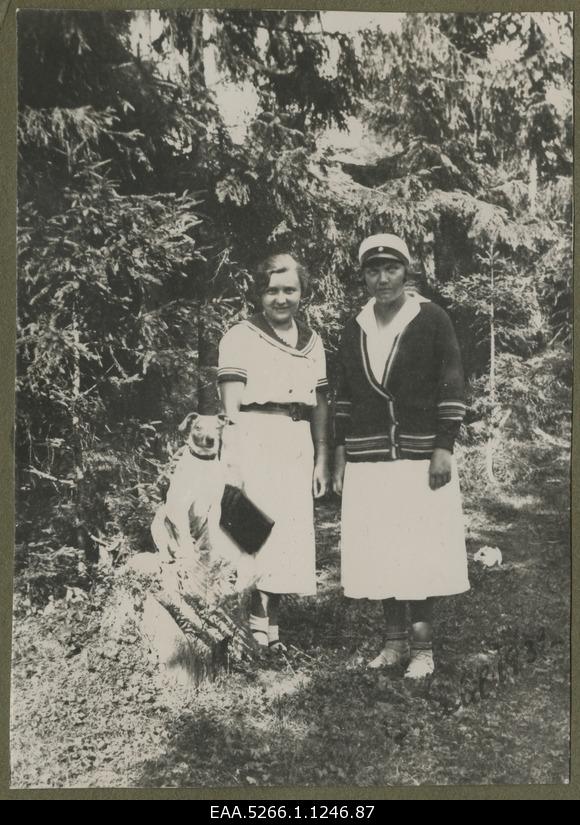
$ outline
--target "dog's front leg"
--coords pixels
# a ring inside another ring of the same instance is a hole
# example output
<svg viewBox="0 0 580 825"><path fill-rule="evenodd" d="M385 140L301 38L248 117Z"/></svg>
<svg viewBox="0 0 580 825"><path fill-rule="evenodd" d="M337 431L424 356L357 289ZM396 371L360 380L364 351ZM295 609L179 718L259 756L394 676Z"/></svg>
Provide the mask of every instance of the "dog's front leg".
<svg viewBox="0 0 580 825"><path fill-rule="evenodd" d="M190 528L189 515L187 511L184 513L182 507L178 510L173 510L168 505L167 510L167 517L171 521L177 549L180 556L187 557L195 553L196 546L191 534Z"/></svg>
<svg viewBox="0 0 580 825"><path fill-rule="evenodd" d="M158 509L151 525L151 532L154 543L158 550L163 561L168 562L173 561L175 556L175 540L169 528L169 521L167 517L165 505L161 505Z"/></svg>

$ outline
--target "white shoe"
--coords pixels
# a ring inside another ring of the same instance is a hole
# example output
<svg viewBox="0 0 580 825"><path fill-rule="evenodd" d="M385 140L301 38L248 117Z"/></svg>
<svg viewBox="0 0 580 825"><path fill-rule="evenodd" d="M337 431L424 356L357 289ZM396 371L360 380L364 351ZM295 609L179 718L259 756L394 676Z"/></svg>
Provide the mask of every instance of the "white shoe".
<svg viewBox="0 0 580 825"><path fill-rule="evenodd" d="M371 669L376 669L386 667L393 667L406 664L409 662L410 650L409 642L405 640L389 640L377 657L368 663L367 667Z"/></svg>
<svg viewBox="0 0 580 825"><path fill-rule="evenodd" d="M433 673L435 668L432 650L415 650L411 649L411 658L407 668L404 674L404 678L417 680L425 678Z"/></svg>
<svg viewBox="0 0 580 825"><path fill-rule="evenodd" d="M274 652L283 654L287 652L287 647L280 641L279 636L279 625L268 625L268 644L269 650Z"/></svg>

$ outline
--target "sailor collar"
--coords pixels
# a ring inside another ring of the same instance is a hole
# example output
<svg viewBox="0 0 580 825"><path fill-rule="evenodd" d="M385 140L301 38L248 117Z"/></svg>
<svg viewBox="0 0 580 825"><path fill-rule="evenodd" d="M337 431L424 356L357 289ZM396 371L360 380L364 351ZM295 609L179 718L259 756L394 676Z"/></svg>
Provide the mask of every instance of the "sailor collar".
<svg viewBox="0 0 580 825"><path fill-rule="evenodd" d="M405 303L393 318L389 327L393 333L398 334L414 319L419 312L421 303L428 303L429 300L414 292L409 292ZM364 306L356 317L357 323L368 337L373 337L377 335L378 331L374 308L376 300L372 297Z"/></svg>
<svg viewBox="0 0 580 825"><path fill-rule="evenodd" d="M363 365L367 379L371 386L392 405L393 400L388 388L388 384L394 361L396 360L402 335L407 327L420 312L421 304L430 302L416 293L408 293L407 300L387 328L392 339L392 345L387 356L381 382L376 379L372 369L369 353L370 344L376 345L381 340L374 311L375 301L374 297L368 301L356 318L358 324L360 328L360 343Z"/></svg>
<svg viewBox="0 0 580 825"><path fill-rule="evenodd" d="M295 356L307 356L312 350L316 340L316 334L304 323L298 319L294 319L298 330L298 335L296 347L292 347L276 334L274 329L270 325L265 318L262 313L256 313L242 323L251 329L264 340L282 350Z"/></svg>

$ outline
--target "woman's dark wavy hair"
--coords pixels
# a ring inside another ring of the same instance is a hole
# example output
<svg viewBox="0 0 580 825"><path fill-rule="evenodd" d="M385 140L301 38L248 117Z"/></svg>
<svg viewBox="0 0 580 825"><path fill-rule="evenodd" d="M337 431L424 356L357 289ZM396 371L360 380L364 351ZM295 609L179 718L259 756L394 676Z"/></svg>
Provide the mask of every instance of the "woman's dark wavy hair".
<svg viewBox="0 0 580 825"><path fill-rule="evenodd" d="M269 254L267 257L260 261L255 270L254 290L256 299L259 300L265 292L269 285L272 274L277 274L289 271L294 271L297 273L301 288L302 298L304 298L307 292L310 280L310 275L302 263L293 255L287 252Z"/></svg>

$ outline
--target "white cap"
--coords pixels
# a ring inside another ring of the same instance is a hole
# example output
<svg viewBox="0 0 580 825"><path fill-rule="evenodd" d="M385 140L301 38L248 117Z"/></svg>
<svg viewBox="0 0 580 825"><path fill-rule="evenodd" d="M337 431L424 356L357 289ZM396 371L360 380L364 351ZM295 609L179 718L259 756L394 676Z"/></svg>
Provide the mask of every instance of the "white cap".
<svg viewBox="0 0 580 825"><path fill-rule="evenodd" d="M408 266L410 263L410 254L406 242L397 235L385 233L368 236L360 245L358 255L361 266L368 262L369 260L378 258L389 259L393 259L401 262Z"/></svg>

